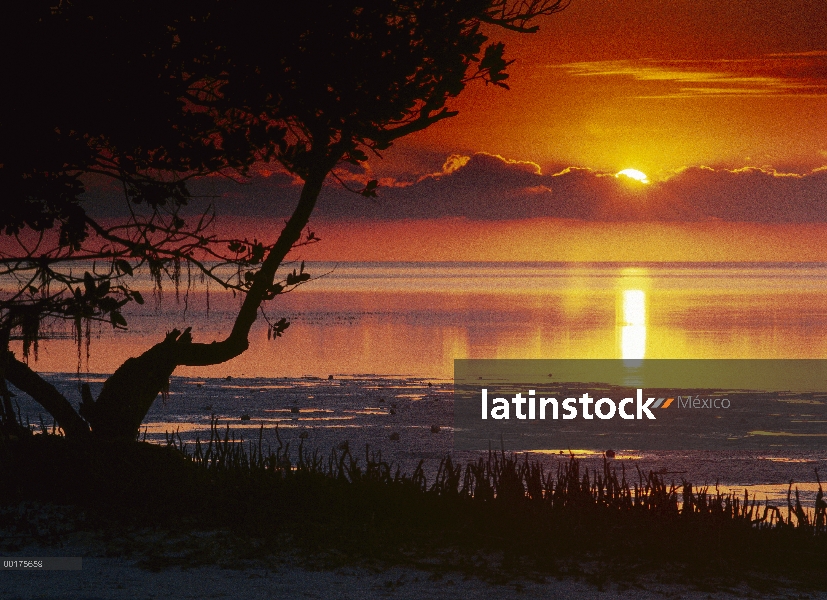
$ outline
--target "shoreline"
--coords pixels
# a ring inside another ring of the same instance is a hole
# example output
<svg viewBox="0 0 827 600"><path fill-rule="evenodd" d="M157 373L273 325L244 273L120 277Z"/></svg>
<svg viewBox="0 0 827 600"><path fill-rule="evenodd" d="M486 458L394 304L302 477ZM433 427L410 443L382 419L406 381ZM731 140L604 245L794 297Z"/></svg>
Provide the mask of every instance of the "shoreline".
<svg viewBox="0 0 827 600"><path fill-rule="evenodd" d="M192 445L197 433L203 441L209 435L211 414L217 415L222 432L229 425L231 434L254 443L263 424L264 445L275 449L281 442L289 443L294 452L299 445L325 452L346 446L362 459L366 445L404 472L411 473L422 458L429 481L441 458L449 455L456 464L473 462L487 453L455 451L453 445L454 406L450 382L420 378L371 375L334 376L334 381L326 378L195 378L175 375L171 380L169 401L156 401L146 418L147 441L162 446L167 442L165 432L172 433L178 440ZM814 470L827 471L827 458L818 452L772 450L758 451L629 451L614 446L617 456L612 462L619 470L625 466L629 477L636 480L638 467L645 472L665 473L666 481L680 485L684 478L696 487L743 492L746 488L762 502L768 497L770 502L786 510L786 494L791 478L800 491L802 502L812 507L818 489ZM551 472L573 452L589 469L602 470L602 450L568 448L552 451L528 451L531 460L542 461ZM68 394L76 388L75 374L52 374L57 387ZM27 415L33 424L38 422L37 407L32 406ZM91 375L93 389L102 384L103 376ZM26 415L28 403L19 398ZM433 425L440 427L437 433L430 431Z"/></svg>
<svg viewBox="0 0 827 600"><path fill-rule="evenodd" d="M824 598L821 592L802 590L781 579L755 579L749 583L669 571L669 565L656 570L646 567L638 573L618 570L597 561L573 561L568 572L542 576L512 568L507 574L476 567L476 573L457 566L463 558L440 556L416 560L410 565L390 564L338 555L303 556L295 551L254 557L250 548L239 550L248 540L233 538L229 546L217 544L227 536L225 531L170 532L159 528L143 528L122 539L109 532L79 530L54 536L48 541L0 529L0 556L9 557L81 556L84 564L81 571L4 572L0 579L0 597L24 600L50 598L65 600L169 598L179 599L236 598L251 600L278 598L389 598L403 600L439 600L460 597L471 600L492 598L538 600L551 597L614 600L651 600L669 598L692 600L714 598ZM21 502L19 507L39 515L42 524L66 514L69 508ZM11 550L8 541L18 539Z"/></svg>

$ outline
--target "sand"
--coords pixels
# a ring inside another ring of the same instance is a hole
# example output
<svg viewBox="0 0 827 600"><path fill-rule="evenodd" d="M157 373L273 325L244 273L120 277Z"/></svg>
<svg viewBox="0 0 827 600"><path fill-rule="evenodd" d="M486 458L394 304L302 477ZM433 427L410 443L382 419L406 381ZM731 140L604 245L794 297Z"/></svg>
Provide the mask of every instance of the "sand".
<svg viewBox="0 0 827 600"><path fill-rule="evenodd" d="M363 562L333 554L310 557L288 552L273 556L258 551L255 542L220 529L203 531L184 528L176 531L142 528L101 530L84 526L85 516L69 507L29 501L0 507L0 558L82 557L82 571L0 571L0 600L49 598L70 600L213 599L230 598L243 600L274 599L380 598L421 600L462 598L472 600L493 598L526 600L556 598L636 599L779 598L827 598L827 593L803 593L774 580L777 592L756 591L745 584L734 585L707 580L691 586L668 568L630 577L628 581L606 580L588 574L600 573L600 564L575 563L581 577L522 577L517 573L495 579L492 571L477 567L472 576L446 566L446 559L456 559L454 554L429 556L409 567Z"/></svg>
<svg viewBox="0 0 827 600"><path fill-rule="evenodd" d="M636 600L674 598L694 599L719 598L814 598L827 596L790 590L769 594L745 587L692 589L669 582L669 573L662 573L643 583L628 584L607 583L599 587L585 580L546 578L533 580L516 577L505 583L494 583L452 571L441 573L407 567L364 567L312 568L288 557L272 560L268 566L249 561L221 566L166 567L156 559L148 569L144 557L105 556L113 551L98 540L76 536L61 547L34 543L19 545L16 552L0 552L5 556L83 556L83 568L79 571L3 571L0 575L0 597L5 600L41 598L75 600L118 599L213 599L230 598L247 600L270 599L326 599L330 598L427 600L432 599L513 599L583 598Z"/></svg>

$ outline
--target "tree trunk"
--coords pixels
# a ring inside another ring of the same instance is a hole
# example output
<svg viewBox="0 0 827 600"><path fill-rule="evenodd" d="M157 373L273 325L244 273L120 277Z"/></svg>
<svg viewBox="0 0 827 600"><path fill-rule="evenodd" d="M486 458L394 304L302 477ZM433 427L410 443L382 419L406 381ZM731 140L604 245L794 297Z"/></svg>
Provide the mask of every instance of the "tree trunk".
<svg viewBox="0 0 827 600"><path fill-rule="evenodd" d="M89 423L94 434L98 437L109 439L136 439L142 421L160 391L168 385L169 379L176 365L176 355L182 347L191 342L191 337L188 329L183 333L176 329L168 334L164 340L139 356L128 359L106 380L97 401L93 401L90 394L86 394L79 412Z"/></svg>
<svg viewBox="0 0 827 600"><path fill-rule="evenodd" d="M106 439L136 439L142 422L157 396L168 384L169 378L177 366L204 366L223 363L243 353L249 347L248 334L257 317L258 310L274 282L277 270L294 245L299 241L312 212L326 176L340 158L336 156L327 156L308 174L295 210L262 264L242 304L231 332L224 340L208 344L192 342L190 330L169 332L165 339L137 357L128 359L107 379L96 401L85 388L79 415L67 400L52 386L24 364L11 357L7 377L10 382L30 395L52 414L67 436L77 437L91 431L94 436Z"/></svg>

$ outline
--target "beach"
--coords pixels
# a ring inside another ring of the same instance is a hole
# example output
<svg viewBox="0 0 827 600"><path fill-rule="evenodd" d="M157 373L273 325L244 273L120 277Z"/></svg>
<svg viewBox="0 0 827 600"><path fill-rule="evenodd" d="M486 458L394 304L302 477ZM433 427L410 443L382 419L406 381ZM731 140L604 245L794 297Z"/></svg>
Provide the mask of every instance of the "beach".
<svg viewBox="0 0 827 600"><path fill-rule="evenodd" d="M325 456L348 449L363 465L368 454L379 457L409 475L422 462L426 480L432 481L441 460L448 456L457 464L472 463L487 456L487 451L455 450L453 440L453 382L448 380L368 375L337 375L332 379L317 377L283 378L208 378L172 377L167 400L158 399L149 413L139 438L156 444L185 443L193 451L196 439L206 441L214 424L220 436L275 450L280 445L296 459L300 451ZM679 487L685 481L741 496L746 492L756 499L786 509L791 480L805 505L811 506L818 490L815 471L827 472L827 455L818 447L792 450L768 444L766 448L747 450L648 450L614 446L610 466L618 471L625 470L630 481L636 481L640 473L656 472ZM586 447L538 448L517 456L543 463L550 474L574 455L586 469L602 472L606 442L596 441ZM77 375L55 372L44 376L69 397L77 391ZM38 406L22 396L17 399L25 417L39 430ZM86 375L82 377L96 393L106 376ZM493 444L492 451L511 453L512 449Z"/></svg>
<svg viewBox="0 0 827 600"><path fill-rule="evenodd" d="M289 294L280 308L294 323L282 339L270 340L254 330L250 351L239 358L211 369L181 368L171 377L168 393L154 402L138 437L154 444L184 444L191 450L215 428L222 436L255 447L328 455L348 451L363 465L371 455L410 475L421 462L426 480L432 482L441 461L448 456L457 464L474 462L488 453L454 449L453 358L624 358L624 352L641 352L647 358L823 358L827 264L792 269L774 264L661 267L654 265L523 265L459 264L438 273L422 265L402 264L386 268L372 263L338 267L307 290ZM705 598L726 593L730 582L705 583L703 591L665 569L651 571L644 583L603 576L601 564L591 574L530 578L514 575L497 582L456 571L401 565L366 565L358 561L330 566L294 554L228 565L215 556L209 565L170 563L140 555L148 540L169 535L158 531L142 533L143 540L116 550L85 534L69 535L56 546L28 542L14 552L84 556L83 573L4 573L0 595L19 598L234 597L484 598L491 597ZM819 487L814 474L827 468L827 456L820 448L793 451L769 445L761 450L739 451L644 450L613 446L609 466L627 474L630 481L651 471L677 486L688 480L698 488L750 496L788 512L787 492L798 489L804 509L811 510ZM192 291L186 312L168 294L157 307L131 308L129 332L93 329L88 353L67 336L43 341L35 364L44 369L43 377L73 402L80 402L79 383L88 383L96 396L112 369L174 326L191 326L197 339L219 338L229 326L237 299L213 292L207 314L204 291ZM607 444L597 441L580 448L537 448L519 457L541 462L550 474L573 456L594 473L603 470ZM30 399L18 392L15 403L34 431L54 425ZM627 324L625 312L630 301L643 311L642 325ZM756 591L738 582L731 591L733 597L751 597ZM773 589L784 598L783 582ZM493 277L499 289L488 289Z"/></svg>
<svg viewBox="0 0 827 600"><path fill-rule="evenodd" d="M474 461L479 455L453 449L453 375L455 359L820 359L827 356L827 263L556 263L552 262L344 263L309 263L306 270L320 277L277 300L268 310L271 315L284 315L292 324L282 337L268 340L261 321L252 329L250 349L241 356L214 368L180 367L171 377L168 397L155 400L141 431L147 442L166 443L168 433L187 443L207 437L212 417L221 430L252 443L261 438L273 449L280 443L326 454L346 444L355 457L374 451L409 474L422 459L428 473L447 455L460 462ZM101 326L91 329L89 344L78 347L70 332L52 331L52 339L44 339L32 365L72 401L80 403L79 383L88 383L96 395L108 375L127 358L139 354L173 328L190 327L197 342L223 338L231 326L239 301L233 294L182 284L178 300L169 288L144 306L126 306L127 332ZM815 469L825 472L827 456L820 448L792 452L770 439L762 450L733 452L665 450L646 453L635 447L613 447L600 440L584 447L538 448L532 459L544 460L550 469L573 453L589 467L601 469L604 450L613 449L615 466L667 473L665 479L749 493L783 506L792 480L810 503L817 489ZM38 430L43 410L21 393L17 399L23 415ZM138 271L135 284L153 298L151 277Z"/></svg>
<svg viewBox="0 0 827 600"><path fill-rule="evenodd" d="M226 531L166 532L146 529L134 531L122 538L80 531L49 539L11 535L0 536L3 557L82 556L82 571L4 571L0 577L0 596L13 600L55 599L60 600L88 600L241 598L252 600L277 598L294 599L356 598L360 599L439 600L452 598L487 599L595 598L599 600L745 598L819 598L827 595L790 585L781 578L753 574L750 584L721 577L698 577L679 565L650 568L641 573L612 571L599 561L578 560L567 564L568 572L554 576L535 574L517 568L505 572L480 568L475 571L450 566L451 560L441 556L414 559L407 565L350 559L332 554L310 557L291 552L251 558L220 547L217 540L226 540ZM41 523L60 517L67 523L73 519L58 509L28 503L24 510L41 512ZM209 558L205 560L204 548L211 548Z"/></svg>

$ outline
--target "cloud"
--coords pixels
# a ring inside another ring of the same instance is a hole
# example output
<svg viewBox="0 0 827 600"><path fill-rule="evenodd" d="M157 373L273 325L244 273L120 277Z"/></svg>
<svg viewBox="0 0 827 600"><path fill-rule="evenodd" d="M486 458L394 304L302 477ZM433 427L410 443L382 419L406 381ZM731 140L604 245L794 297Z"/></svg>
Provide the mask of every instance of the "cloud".
<svg viewBox="0 0 827 600"><path fill-rule="evenodd" d="M827 222L827 169L817 169L807 174L784 174L770 169L748 168L732 170L719 170L695 167L683 170L659 186L658 192L663 202L673 207L672 218L680 220L691 220L718 219L727 221L801 223Z"/></svg>
<svg viewBox="0 0 827 600"><path fill-rule="evenodd" d="M569 75L587 77L623 77L651 84L660 84L657 93L645 93L638 96L645 98L674 98L724 96L782 96L797 95L820 96L827 95L827 52L815 51L799 53L773 54L758 58L741 59L689 60L663 60L647 59L600 61L569 63L551 67L566 71Z"/></svg>
<svg viewBox="0 0 827 600"><path fill-rule="evenodd" d="M531 162L509 160L502 157L478 152L471 156L451 155L446 161L441 171L425 175L415 182L402 188L396 187L382 188L376 201L369 201L343 193L337 188L327 188L319 204L319 215L328 218L379 218L390 219L411 218L416 219L464 216L481 219L529 218L539 213L554 212L552 196L546 184L547 177L542 174L539 165Z"/></svg>
<svg viewBox="0 0 827 600"><path fill-rule="evenodd" d="M667 179L646 184L585 168L571 167L555 173L545 173L534 163L508 160L502 157L481 153L459 159L451 156L442 172L426 175L407 187L379 189L379 199L370 201L329 185L320 201L317 216L324 219L364 219L383 220L461 217L478 220L499 220L547 217L596 221L735 221L769 223L802 223L827 222L827 167L804 174L779 173L771 169L749 168L731 170L706 167L693 167L680 170Z"/></svg>
<svg viewBox="0 0 827 600"><path fill-rule="evenodd" d="M827 166L804 174L781 173L769 168L716 169L709 167L685 167L665 179L647 184L578 166L544 174L537 163L507 159L494 154L450 155L439 170L401 182L386 176L375 200L347 191L331 177L319 198L313 219L329 221L388 221L414 219L462 218L481 221L545 218L574 219L593 222L686 222L827 223ZM302 189L294 177L276 170L256 174L245 185L216 176L193 183L193 193L203 198L194 200L188 212L195 213L213 201L218 217L237 216L274 222L288 218ZM115 205L103 195L91 204Z"/></svg>

